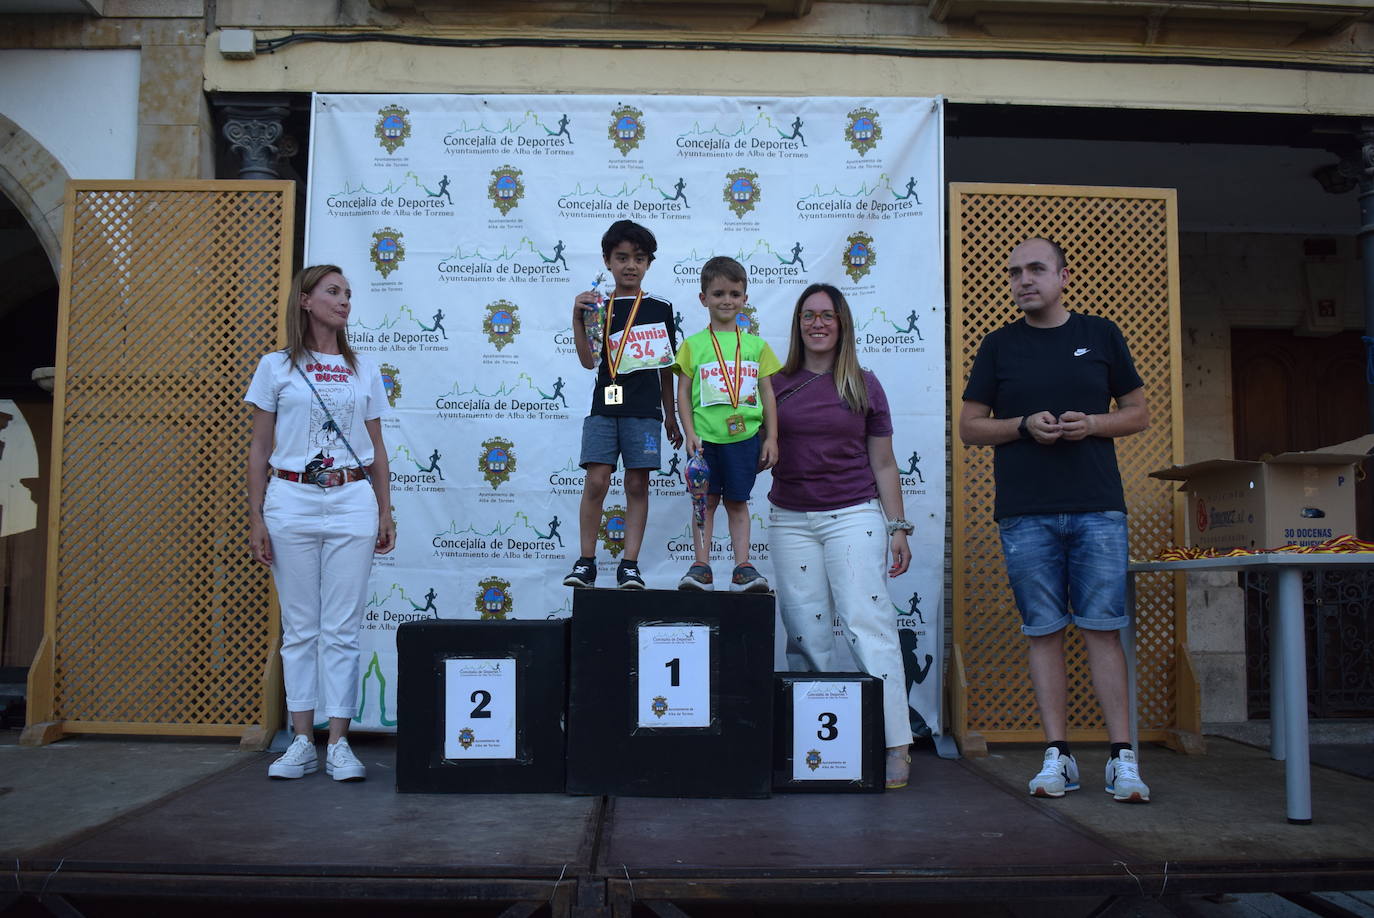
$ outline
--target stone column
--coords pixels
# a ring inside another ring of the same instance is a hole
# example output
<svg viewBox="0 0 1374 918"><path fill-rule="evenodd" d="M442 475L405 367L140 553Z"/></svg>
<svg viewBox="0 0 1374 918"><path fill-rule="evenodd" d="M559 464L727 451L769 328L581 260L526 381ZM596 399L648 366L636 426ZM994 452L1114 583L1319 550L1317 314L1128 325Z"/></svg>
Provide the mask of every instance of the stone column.
<svg viewBox="0 0 1374 918"><path fill-rule="evenodd" d="M119 15L108 11L100 26L79 26L80 34L95 44L120 41L114 36L128 34L128 41L139 47L138 147L134 178L153 181L207 178L214 174L208 157L213 135L212 121L202 88L205 48L204 19L119 19ZM203 4L160 4L164 6L196 7L197 12Z"/></svg>
<svg viewBox="0 0 1374 918"><path fill-rule="evenodd" d="M239 161L238 179L284 179L279 161L293 154L296 148L295 140L286 133L285 123L290 111L285 99L273 96L256 97L241 95L221 106L223 120L223 136L228 141L230 153Z"/></svg>

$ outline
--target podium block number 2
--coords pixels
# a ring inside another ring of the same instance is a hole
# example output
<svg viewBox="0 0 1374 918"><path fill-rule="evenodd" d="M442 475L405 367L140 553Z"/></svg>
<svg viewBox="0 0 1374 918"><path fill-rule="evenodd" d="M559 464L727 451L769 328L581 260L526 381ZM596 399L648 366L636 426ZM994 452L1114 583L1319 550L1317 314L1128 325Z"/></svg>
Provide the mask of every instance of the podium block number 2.
<svg viewBox="0 0 1374 918"><path fill-rule="evenodd" d="M516 661L510 658L488 659L445 659L444 758L457 760L512 759L516 758Z"/></svg>
<svg viewBox="0 0 1374 918"><path fill-rule="evenodd" d="M684 625L645 625L638 628L638 662L637 723L639 727L667 728L682 727L706 727L711 725L711 699L710 628L706 626Z"/></svg>
<svg viewBox="0 0 1374 918"><path fill-rule="evenodd" d="M793 684L793 726L792 748L793 780L862 780L862 684L857 682L799 682Z"/></svg>

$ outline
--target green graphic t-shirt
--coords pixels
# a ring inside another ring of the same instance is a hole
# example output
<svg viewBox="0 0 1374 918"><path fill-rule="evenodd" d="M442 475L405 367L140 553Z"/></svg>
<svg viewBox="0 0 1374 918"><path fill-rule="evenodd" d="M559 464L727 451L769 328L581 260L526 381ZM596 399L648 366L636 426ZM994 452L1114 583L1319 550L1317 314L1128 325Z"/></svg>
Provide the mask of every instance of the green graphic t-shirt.
<svg viewBox="0 0 1374 918"><path fill-rule="evenodd" d="M673 372L692 378L692 419L697 434L702 440L714 443L738 442L754 436L761 426L763 414L758 395L758 380L778 372L782 366L764 339L748 333L733 334L729 332L716 334L728 376L723 376L709 328L687 338L678 349ZM738 409L732 405L728 389L734 386L737 342L739 347L740 385ZM744 419L743 432L733 434L729 432L728 421L733 415Z"/></svg>

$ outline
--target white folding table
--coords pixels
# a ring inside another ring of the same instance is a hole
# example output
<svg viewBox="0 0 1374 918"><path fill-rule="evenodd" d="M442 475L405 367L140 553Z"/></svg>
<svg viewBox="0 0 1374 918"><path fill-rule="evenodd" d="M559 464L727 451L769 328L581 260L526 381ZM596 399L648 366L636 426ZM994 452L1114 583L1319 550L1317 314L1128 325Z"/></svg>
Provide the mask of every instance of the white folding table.
<svg viewBox="0 0 1374 918"><path fill-rule="evenodd" d="M1374 565L1374 552L1346 553L1316 553L1274 552L1231 557L1165 561L1133 562L1129 565L1129 596L1132 632L1126 642L1129 663L1133 745L1137 741L1134 651L1134 578L1137 573L1174 571L1267 570L1274 576L1275 600L1271 605L1271 662L1270 685L1271 711L1271 758L1285 762L1287 821L1306 825L1312 822L1304 612L1301 573L1308 570Z"/></svg>

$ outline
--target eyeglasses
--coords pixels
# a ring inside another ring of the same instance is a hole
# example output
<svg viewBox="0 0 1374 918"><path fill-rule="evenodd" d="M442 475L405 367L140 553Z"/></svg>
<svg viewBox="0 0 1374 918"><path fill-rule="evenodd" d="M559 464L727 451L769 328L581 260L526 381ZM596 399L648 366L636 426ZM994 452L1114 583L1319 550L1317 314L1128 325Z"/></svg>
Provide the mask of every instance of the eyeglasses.
<svg viewBox="0 0 1374 918"><path fill-rule="evenodd" d="M819 312L815 312L810 310L805 310L800 313L800 319L802 324L807 325L813 324L818 320L823 324L829 325L835 323L837 319L836 313L828 310Z"/></svg>

